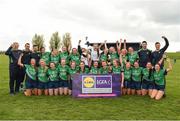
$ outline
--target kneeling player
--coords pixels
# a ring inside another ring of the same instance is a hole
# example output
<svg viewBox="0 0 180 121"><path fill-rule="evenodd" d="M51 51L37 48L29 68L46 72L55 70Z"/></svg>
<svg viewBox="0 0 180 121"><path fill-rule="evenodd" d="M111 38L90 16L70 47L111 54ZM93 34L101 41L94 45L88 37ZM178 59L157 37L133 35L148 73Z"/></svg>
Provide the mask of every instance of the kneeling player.
<svg viewBox="0 0 180 121"><path fill-rule="evenodd" d="M35 59L31 59L30 64L31 65L26 65L25 63L25 65L21 63L21 59L22 57L21 55L18 61L18 65L20 65L20 66L25 68L26 76L25 84L26 90L25 92L24 92L26 96L31 96L32 94L37 95L37 89L38 83L36 75L37 74L36 69L36 63Z"/></svg>
<svg viewBox="0 0 180 121"><path fill-rule="evenodd" d="M139 67L139 63L137 62L134 63L134 68L132 68L132 86L131 84L132 88L131 86L133 96L136 92L138 94L136 95L141 95L141 81L142 73L142 69L143 68Z"/></svg>
<svg viewBox="0 0 180 121"><path fill-rule="evenodd" d="M152 75L153 77L153 72L152 65L149 61L146 65L146 69L145 67L142 71L142 77L143 75L142 80L142 94L143 96L149 94L149 96L150 96L154 87L154 83L153 79Z"/></svg>
<svg viewBox="0 0 180 121"><path fill-rule="evenodd" d="M73 75L79 72L79 68L76 66L76 62L75 61L71 61L69 71L68 71L70 75L69 82L69 91L68 92L70 96L72 92L72 85Z"/></svg>
<svg viewBox="0 0 180 121"><path fill-rule="evenodd" d="M167 59L168 64L168 68L166 69L161 69L160 65L158 64L155 65L155 70L153 74L153 77L155 82L155 86L152 92L151 97L152 98L157 99L155 100L159 100L163 97L165 88L165 76L167 73L168 72L172 70L172 65L171 67L170 59Z"/></svg>
<svg viewBox="0 0 180 121"><path fill-rule="evenodd" d="M123 94L127 94L130 95L131 94L131 90L132 78L131 79L132 71L130 62L127 62L125 67L124 68L124 83Z"/></svg>

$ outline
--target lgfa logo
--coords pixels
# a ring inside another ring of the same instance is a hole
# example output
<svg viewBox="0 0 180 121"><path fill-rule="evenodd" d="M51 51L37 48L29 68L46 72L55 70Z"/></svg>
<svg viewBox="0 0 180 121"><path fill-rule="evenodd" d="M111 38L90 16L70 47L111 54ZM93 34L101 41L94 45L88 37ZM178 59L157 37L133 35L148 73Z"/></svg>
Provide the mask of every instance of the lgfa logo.
<svg viewBox="0 0 180 121"><path fill-rule="evenodd" d="M91 77L86 77L85 79L84 77L83 83L84 81L84 86L87 88L92 88L93 87L95 82L93 78Z"/></svg>

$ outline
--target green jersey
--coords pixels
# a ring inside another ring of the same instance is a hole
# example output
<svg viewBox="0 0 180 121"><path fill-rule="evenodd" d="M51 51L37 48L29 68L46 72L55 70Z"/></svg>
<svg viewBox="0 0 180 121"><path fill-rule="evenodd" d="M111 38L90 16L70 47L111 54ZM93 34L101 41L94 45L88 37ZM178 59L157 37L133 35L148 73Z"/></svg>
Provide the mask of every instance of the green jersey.
<svg viewBox="0 0 180 121"><path fill-rule="evenodd" d="M140 67L138 68L132 68L132 80L135 81L141 81L142 73L142 68Z"/></svg>
<svg viewBox="0 0 180 121"><path fill-rule="evenodd" d="M142 79L145 80L149 81L153 81L152 76L153 73L150 73L150 70L146 69L148 68L144 68L142 71L142 75L143 75ZM151 71L151 72L152 72L153 71Z"/></svg>
<svg viewBox="0 0 180 121"><path fill-rule="evenodd" d="M70 67L66 65L64 66L60 65L58 66L59 74L60 79L64 80L68 80L69 68Z"/></svg>
<svg viewBox="0 0 180 121"><path fill-rule="evenodd" d="M112 69L112 73L117 74L121 74L119 73L123 72L123 67L122 69L119 65L118 67L113 66Z"/></svg>
<svg viewBox="0 0 180 121"><path fill-rule="evenodd" d="M46 67L42 68L44 67L38 67L38 72L37 76L39 81L42 82L48 82L47 72L48 68Z"/></svg>
<svg viewBox="0 0 180 121"><path fill-rule="evenodd" d="M33 80L36 80L37 73L35 68L33 66L29 65L24 65L26 69L27 70L25 70L27 75Z"/></svg>
<svg viewBox="0 0 180 121"><path fill-rule="evenodd" d="M58 69L57 68L53 69L51 69L49 68L47 72L49 80L52 81L58 81L59 80Z"/></svg>
<svg viewBox="0 0 180 121"><path fill-rule="evenodd" d="M128 58L128 56L126 55L122 55L122 62L123 66L127 65L124 63L127 62Z"/></svg>
<svg viewBox="0 0 180 121"><path fill-rule="evenodd" d="M63 59L67 60L66 61L67 66L69 63L69 56L68 52L62 52L58 55L60 56L60 60Z"/></svg>
<svg viewBox="0 0 180 121"><path fill-rule="evenodd" d="M43 59L46 63L46 65L49 65L50 57L50 53L48 52L43 53L41 55L41 59Z"/></svg>
<svg viewBox="0 0 180 121"><path fill-rule="evenodd" d="M131 81L132 72L131 68L129 69L124 68L124 80L127 81Z"/></svg>
<svg viewBox="0 0 180 121"><path fill-rule="evenodd" d="M136 53L138 52L134 52L133 54L128 53L128 59L132 66L134 63L134 62L138 60L139 58L138 54Z"/></svg>
<svg viewBox="0 0 180 121"><path fill-rule="evenodd" d="M104 54L104 53L100 55L100 59L101 63L102 61L106 61L106 63L108 59L107 54Z"/></svg>
<svg viewBox="0 0 180 121"><path fill-rule="evenodd" d="M77 66L76 68L72 69L73 68L69 68L69 73L71 77L71 81L72 79L72 75L76 74L76 72L77 74L79 70Z"/></svg>
<svg viewBox="0 0 180 121"><path fill-rule="evenodd" d="M89 69L85 67L83 72L80 68L80 74L88 74L89 73Z"/></svg>
<svg viewBox="0 0 180 121"><path fill-rule="evenodd" d="M165 76L167 73L168 72L164 69L161 69L159 72L155 71L154 70L153 76L155 83L155 84L160 85L165 85Z"/></svg>
<svg viewBox="0 0 180 121"><path fill-rule="evenodd" d="M69 57L71 61L75 61L77 66L78 65L80 64L80 55L78 54L71 54Z"/></svg>
<svg viewBox="0 0 180 121"><path fill-rule="evenodd" d="M50 61L55 63L56 67L59 63L60 61L60 59L59 55L53 56L55 55L51 55L50 57Z"/></svg>
<svg viewBox="0 0 180 121"><path fill-rule="evenodd" d="M103 68L102 66L99 70L100 74L108 74L109 70L108 71L108 67Z"/></svg>
<svg viewBox="0 0 180 121"><path fill-rule="evenodd" d="M114 61L112 60L119 59L119 56L117 52L113 53L111 53L110 56L111 63Z"/></svg>
<svg viewBox="0 0 180 121"><path fill-rule="evenodd" d="M91 74L98 74L99 73L99 69L94 67L92 67L90 71Z"/></svg>

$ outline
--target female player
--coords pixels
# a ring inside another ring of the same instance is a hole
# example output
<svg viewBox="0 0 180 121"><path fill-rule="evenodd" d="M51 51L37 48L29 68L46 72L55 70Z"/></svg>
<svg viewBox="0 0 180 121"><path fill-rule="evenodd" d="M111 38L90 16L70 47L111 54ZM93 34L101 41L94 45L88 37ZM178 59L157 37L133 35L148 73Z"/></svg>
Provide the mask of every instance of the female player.
<svg viewBox="0 0 180 121"><path fill-rule="evenodd" d="M106 61L102 61L101 64L102 66L99 70L100 74L108 74L109 72L109 71Z"/></svg>
<svg viewBox="0 0 180 121"><path fill-rule="evenodd" d="M37 76L38 78L38 94L39 96L43 94L44 93L47 97L48 93L48 80L47 73L48 67L46 65L45 61L42 59L41 58L39 63L40 65L38 68Z"/></svg>
<svg viewBox="0 0 180 121"><path fill-rule="evenodd" d="M37 95L37 89L38 83L37 78L36 63L35 59L31 59L30 61L30 65L24 64L22 64L21 59L22 59L22 55L21 55L18 61L18 65L20 65L20 66L25 68L26 76L25 84L26 90L24 93L26 96L31 96L32 94Z"/></svg>
<svg viewBox="0 0 180 121"><path fill-rule="evenodd" d="M69 85L68 82L69 74L68 76L69 71L68 73L69 69L69 66L66 65L66 59L64 58L61 59L61 63L58 67L59 73L60 82L59 93L61 95L65 94L63 95L67 95L68 93L68 89Z"/></svg>
<svg viewBox="0 0 180 121"><path fill-rule="evenodd" d="M91 67L90 74L99 74L98 61L94 61L93 63L93 67Z"/></svg>
<svg viewBox="0 0 180 121"><path fill-rule="evenodd" d="M153 75L153 71L151 62L148 62L146 65L146 69L145 67L142 71L142 94L143 96L149 94L149 96L150 96L154 87Z"/></svg>
<svg viewBox="0 0 180 121"><path fill-rule="evenodd" d="M45 47L43 47L40 49L41 53L41 57L40 55L41 59L43 59L45 61L47 66L49 65L50 56L50 52L46 52Z"/></svg>
<svg viewBox="0 0 180 121"><path fill-rule="evenodd" d="M58 88L59 90L59 80L58 69L56 67L54 62L50 62L49 67L50 67L47 72L49 82L48 83L48 88L49 94L50 96L54 95L58 95L58 90L59 92Z"/></svg>
<svg viewBox="0 0 180 121"><path fill-rule="evenodd" d="M131 75L132 77L132 71L130 62L127 62L124 68L124 83L123 94L125 95L126 94L130 95L131 93L131 88L132 80Z"/></svg>
<svg viewBox="0 0 180 121"><path fill-rule="evenodd" d="M166 60L168 63L168 68L166 69L161 69L161 68L160 64L156 64L155 66L155 70L153 74L153 78L155 82L155 86L153 90L152 91L151 98L158 100L159 100L163 97L165 88L165 76L168 72L172 70L172 66L170 60L171 59L166 59Z"/></svg>
<svg viewBox="0 0 180 121"><path fill-rule="evenodd" d="M142 73L142 69L143 68L139 67L139 63L137 62L134 63L134 68L132 68L132 86L131 84L132 88L131 86L133 96L134 95L136 91L137 95L141 95L141 81Z"/></svg>
<svg viewBox="0 0 180 121"><path fill-rule="evenodd" d="M132 66L133 66L134 63L139 60L139 55L138 57L137 51L136 53L132 47L129 47L128 50L128 54L127 55L128 59Z"/></svg>
<svg viewBox="0 0 180 121"><path fill-rule="evenodd" d="M56 66L57 67L59 63L60 59L59 53L57 49L53 49L50 55L50 62L54 62Z"/></svg>
<svg viewBox="0 0 180 121"><path fill-rule="evenodd" d="M72 85L73 75L79 72L79 68L76 66L76 62L75 61L71 61L70 64L70 66L69 71L68 71L70 76L69 81L69 92L68 90L69 94L70 96L72 92Z"/></svg>
<svg viewBox="0 0 180 121"><path fill-rule="evenodd" d="M80 66L79 73L82 74L88 74L89 72L89 68L86 67L84 61L82 61L80 62Z"/></svg>
<svg viewBox="0 0 180 121"><path fill-rule="evenodd" d="M112 73L115 74L121 74L121 89L123 92L124 82L124 69L122 68L121 67L119 64L117 59L116 59L114 60L113 61ZM122 92L122 94L123 94L123 93Z"/></svg>

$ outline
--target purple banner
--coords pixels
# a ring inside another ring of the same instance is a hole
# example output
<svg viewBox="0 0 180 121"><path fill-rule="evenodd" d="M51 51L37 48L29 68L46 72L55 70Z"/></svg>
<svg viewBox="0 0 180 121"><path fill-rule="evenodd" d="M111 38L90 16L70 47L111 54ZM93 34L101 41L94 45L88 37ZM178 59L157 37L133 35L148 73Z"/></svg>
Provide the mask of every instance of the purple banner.
<svg viewBox="0 0 180 121"><path fill-rule="evenodd" d="M100 97L115 97L120 96L121 92L120 87L121 79L120 74L116 74L100 75L87 75L75 74L74 76L73 74L72 87L72 96L75 97L83 98Z"/></svg>

